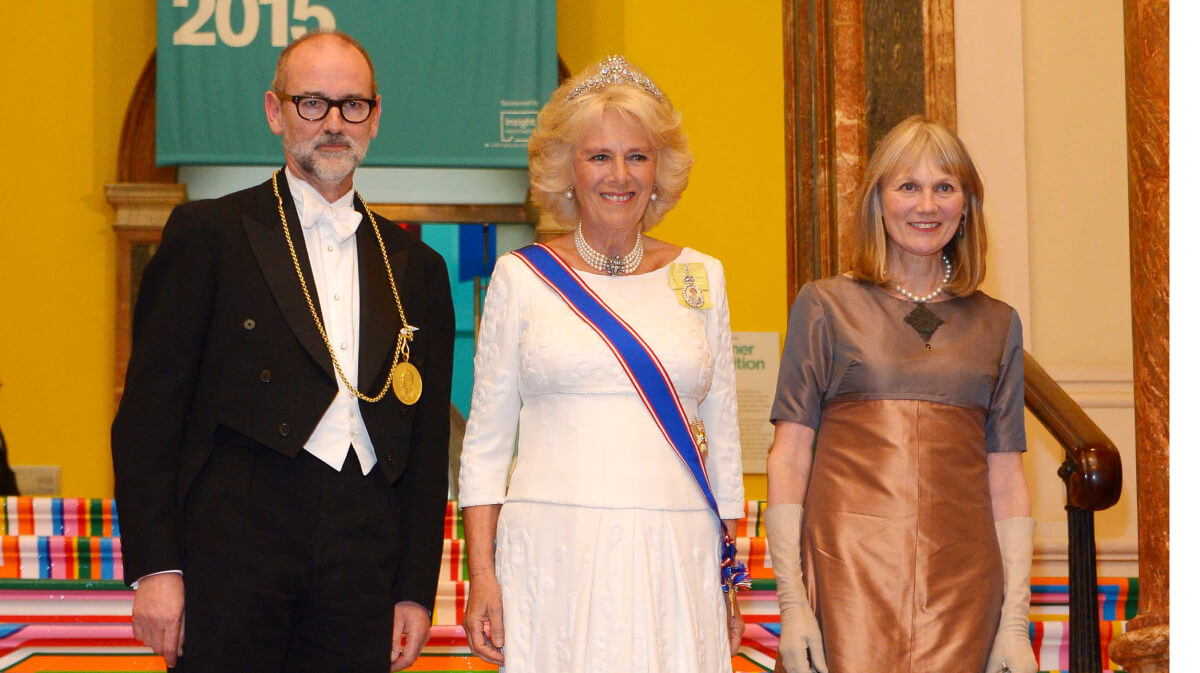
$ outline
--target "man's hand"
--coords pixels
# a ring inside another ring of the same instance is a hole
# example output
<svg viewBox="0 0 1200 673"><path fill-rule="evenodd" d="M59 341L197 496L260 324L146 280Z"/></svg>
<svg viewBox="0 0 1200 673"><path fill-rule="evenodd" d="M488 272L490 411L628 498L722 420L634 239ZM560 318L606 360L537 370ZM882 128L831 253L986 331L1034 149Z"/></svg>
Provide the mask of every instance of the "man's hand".
<svg viewBox="0 0 1200 673"><path fill-rule="evenodd" d="M503 665L504 657L501 649L504 645L503 607L500 587L493 572L481 572L471 577L468 599L463 621L469 645L472 652L485 661L494 664Z"/></svg>
<svg viewBox="0 0 1200 673"><path fill-rule="evenodd" d="M429 639L431 632L430 616L424 607L415 602L406 601L395 603L391 658L391 671L402 670L412 665Z"/></svg>
<svg viewBox="0 0 1200 673"><path fill-rule="evenodd" d="M165 659L168 667L174 667L178 657L182 656L184 641L184 584L181 574L171 572L147 576L139 581L133 604L132 620L134 637Z"/></svg>

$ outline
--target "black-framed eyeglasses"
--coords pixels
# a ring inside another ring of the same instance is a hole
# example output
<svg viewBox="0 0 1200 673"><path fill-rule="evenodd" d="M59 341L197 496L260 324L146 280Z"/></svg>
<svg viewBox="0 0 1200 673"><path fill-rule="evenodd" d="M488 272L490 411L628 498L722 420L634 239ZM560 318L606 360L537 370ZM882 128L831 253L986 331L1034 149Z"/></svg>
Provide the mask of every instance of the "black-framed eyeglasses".
<svg viewBox="0 0 1200 673"><path fill-rule="evenodd" d="M332 108L336 107L344 121L350 123L360 123L367 120L376 104L375 99L363 98L347 98L338 100L319 96L307 95L283 95L288 98L294 103L300 117L308 121L319 121L324 119Z"/></svg>

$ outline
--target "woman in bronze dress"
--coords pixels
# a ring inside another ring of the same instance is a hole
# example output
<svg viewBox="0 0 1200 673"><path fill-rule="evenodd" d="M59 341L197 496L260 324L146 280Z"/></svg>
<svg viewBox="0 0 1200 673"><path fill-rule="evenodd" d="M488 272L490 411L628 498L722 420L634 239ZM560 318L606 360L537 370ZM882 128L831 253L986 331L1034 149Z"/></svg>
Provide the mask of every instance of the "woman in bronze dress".
<svg viewBox="0 0 1200 673"><path fill-rule="evenodd" d="M777 428L768 461L769 504L765 518L782 619L779 670L807 673L812 668L825 673L934 672L1031 673L1037 670L1028 634L1029 581L1033 535L1029 493L1021 463L1025 448L1021 322L1013 308L980 292L987 243L981 180L962 142L942 125L911 116L882 139L868 166L858 212L856 251L849 273L804 285L792 306L772 418Z"/></svg>

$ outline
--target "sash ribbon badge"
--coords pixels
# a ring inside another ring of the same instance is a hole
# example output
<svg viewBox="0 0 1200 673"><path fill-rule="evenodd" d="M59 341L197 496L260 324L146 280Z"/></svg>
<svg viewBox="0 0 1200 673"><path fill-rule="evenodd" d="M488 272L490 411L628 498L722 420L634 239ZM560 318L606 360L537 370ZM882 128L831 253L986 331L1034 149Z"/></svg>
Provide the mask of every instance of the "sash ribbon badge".
<svg viewBox="0 0 1200 673"><path fill-rule="evenodd" d="M683 306L696 309L712 309L707 272L703 263L698 262L692 263L670 263L668 271L669 285Z"/></svg>

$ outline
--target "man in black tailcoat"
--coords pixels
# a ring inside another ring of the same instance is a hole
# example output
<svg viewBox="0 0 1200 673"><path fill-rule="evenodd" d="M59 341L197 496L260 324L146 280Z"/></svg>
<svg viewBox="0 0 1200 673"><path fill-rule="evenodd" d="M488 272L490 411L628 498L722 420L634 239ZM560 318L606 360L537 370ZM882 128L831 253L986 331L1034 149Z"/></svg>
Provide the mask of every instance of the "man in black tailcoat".
<svg viewBox="0 0 1200 673"><path fill-rule="evenodd" d="M268 124L282 138L287 166L266 183L217 199L177 206L164 229L162 243L146 268L133 320L133 347L123 397L113 428L112 446L126 579L135 589L133 633L180 671L379 672L410 666L428 638L441 555L447 486L449 400L454 322L445 263L437 253L391 222L368 211L353 189L353 176L379 126L381 107L372 65L364 47L347 35L330 32L306 35L283 51L265 105Z"/></svg>

